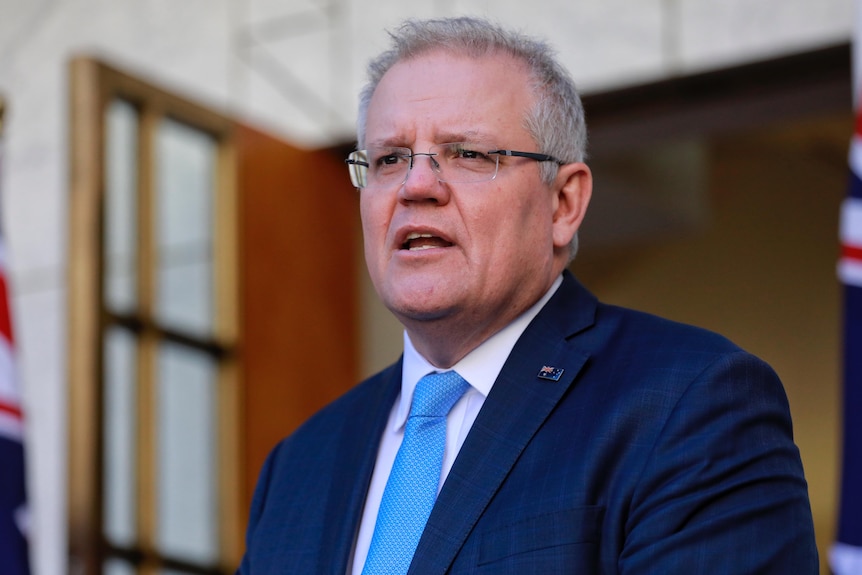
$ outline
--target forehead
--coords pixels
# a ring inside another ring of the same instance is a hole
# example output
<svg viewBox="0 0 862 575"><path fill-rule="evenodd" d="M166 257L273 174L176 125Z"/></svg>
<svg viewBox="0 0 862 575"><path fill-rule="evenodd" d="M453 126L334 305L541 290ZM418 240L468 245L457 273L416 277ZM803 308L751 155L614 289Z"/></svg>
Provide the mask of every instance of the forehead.
<svg viewBox="0 0 862 575"><path fill-rule="evenodd" d="M474 57L438 50L398 62L382 78L375 91L368 108L366 134L368 143L411 143L418 140L443 141L473 134L490 138L506 137L519 139L527 135L524 120L534 101L525 65L510 55L495 53Z"/></svg>

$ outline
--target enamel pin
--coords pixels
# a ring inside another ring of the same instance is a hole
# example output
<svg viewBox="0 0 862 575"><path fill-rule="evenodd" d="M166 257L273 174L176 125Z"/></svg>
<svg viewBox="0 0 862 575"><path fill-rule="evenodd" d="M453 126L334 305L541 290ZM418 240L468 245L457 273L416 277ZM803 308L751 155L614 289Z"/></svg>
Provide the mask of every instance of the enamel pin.
<svg viewBox="0 0 862 575"><path fill-rule="evenodd" d="M563 373L564 369L548 366L543 366L539 371L537 375L539 378L548 380L553 381L559 381Z"/></svg>

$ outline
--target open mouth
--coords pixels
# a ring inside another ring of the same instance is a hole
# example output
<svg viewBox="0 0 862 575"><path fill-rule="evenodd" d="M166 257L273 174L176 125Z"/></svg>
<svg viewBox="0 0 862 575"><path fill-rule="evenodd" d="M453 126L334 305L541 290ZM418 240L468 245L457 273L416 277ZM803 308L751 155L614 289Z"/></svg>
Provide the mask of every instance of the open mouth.
<svg viewBox="0 0 862 575"><path fill-rule="evenodd" d="M429 234L411 233L400 247L404 250L415 251L437 248L451 247L453 244L439 237Z"/></svg>

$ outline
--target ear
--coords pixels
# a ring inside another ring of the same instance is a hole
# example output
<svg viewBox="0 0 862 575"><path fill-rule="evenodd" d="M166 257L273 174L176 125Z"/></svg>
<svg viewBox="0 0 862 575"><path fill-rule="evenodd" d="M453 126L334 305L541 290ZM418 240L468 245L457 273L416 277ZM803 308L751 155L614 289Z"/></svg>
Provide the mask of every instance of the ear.
<svg viewBox="0 0 862 575"><path fill-rule="evenodd" d="M553 221L553 239L555 248L560 249L568 246L571 240L581 225L591 197L592 187L592 175L588 166L583 163L571 163L560 166L554 185L555 197L555 207Z"/></svg>

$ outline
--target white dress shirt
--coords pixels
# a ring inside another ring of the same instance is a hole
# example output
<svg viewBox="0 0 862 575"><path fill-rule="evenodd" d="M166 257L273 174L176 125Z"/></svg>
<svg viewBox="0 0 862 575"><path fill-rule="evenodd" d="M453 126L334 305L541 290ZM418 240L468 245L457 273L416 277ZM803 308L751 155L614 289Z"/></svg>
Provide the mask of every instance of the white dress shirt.
<svg viewBox="0 0 862 575"><path fill-rule="evenodd" d="M468 354L451 368L464 378L470 385L469 389L455 404L447 416L446 443L438 492L442 486L469 431L512 349L528 325L557 290L562 281L561 275L542 298L516 319ZM361 575L372 537L381 500L389 475L402 440L416 385L421 378L431 372L449 371L436 368L415 349L405 330L401 392L393 407L381 441L355 544L352 565L347 569L350 575Z"/></svg>

